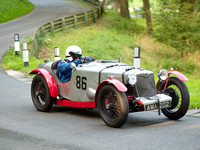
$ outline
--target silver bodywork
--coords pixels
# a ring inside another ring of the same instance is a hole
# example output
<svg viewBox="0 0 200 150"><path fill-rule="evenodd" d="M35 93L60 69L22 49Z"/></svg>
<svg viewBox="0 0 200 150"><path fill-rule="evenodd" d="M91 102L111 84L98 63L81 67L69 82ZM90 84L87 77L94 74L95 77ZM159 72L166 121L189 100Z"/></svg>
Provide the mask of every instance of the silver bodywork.
<svg viewBox="0 0 200 150"><path fill-rule="evenodd" d="M118 80L124 84L124 85L132 87L135 86L137 90L137 96L140 101L143 102L145 109L148 110L152 106L159 102L164 103L170 102L166 107L170 107L172 98L164 94L157 94L154 78L153 72L143 69L136 69L132 66L126 64L120 63L101 63L94 61L95 62L85 63L80 65L73 69L72 74L71 80L65 83L60 82L56 73L56 69L52 69L53 62L44 63L39 65L38 68L45 68L51 74L58 85L59 95L62 98L74 101L89 102L94 101L97 88L101 82L110 78ZM133 81L134 85L129 84L130 78L136 81Z"/></svg>

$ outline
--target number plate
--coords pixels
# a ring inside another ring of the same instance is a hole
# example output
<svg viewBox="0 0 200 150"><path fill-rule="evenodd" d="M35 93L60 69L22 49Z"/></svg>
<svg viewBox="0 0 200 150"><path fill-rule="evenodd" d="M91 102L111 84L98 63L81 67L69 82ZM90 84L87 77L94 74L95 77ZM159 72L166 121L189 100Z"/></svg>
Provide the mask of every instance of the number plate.
<svg viewBox="0 0 200 150"><path fill-rule="evenodd" d="M160 109L167 108L171 107L171 102L170 101L166 101L164 102L160 102ZM157 102L156 104L152 104L146 105L146 110L145 108L146 111L158 109L158 108L157 104L158 106Z"/></svg>
<svg viewBox="0 0 200 150"><path fill-rule="evenodd" d="M171 102L170 101L166 101L161 103L160 102L160 107L161 109L166 108L172 107L171 106Z"/></svg>

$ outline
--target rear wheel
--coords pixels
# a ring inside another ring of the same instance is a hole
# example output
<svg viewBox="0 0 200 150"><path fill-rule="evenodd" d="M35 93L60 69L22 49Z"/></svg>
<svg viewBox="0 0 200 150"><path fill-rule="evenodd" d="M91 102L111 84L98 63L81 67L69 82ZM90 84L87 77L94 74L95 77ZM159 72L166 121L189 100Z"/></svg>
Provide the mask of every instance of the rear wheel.
<svg viewBox="0 0 200 150"><path fill-rule="evenodd" d="M33 80L32 82L31 89L31 94L33 103L35 106L37 110L45 112L49 111L52 107L53 103L53 99L50 95L49 87L48 86L46 81L42 75L36 75Z"/></svg>
<svg viewBox="0 0 200 150"><path fill-rule="evenodd" d="M171 77L169 78L165 91L163 92L171 97L172 97L172 102L171 107L166 109L162 109L163 114L170 119L175 120L176 120L184 116L186 113L189 107L190 98L188 89L184 82L179 79L176 77ZM163 90L165 84L163 84L162 87Z"/></svg>
<svg viewBox="0 0 200 150"><path fill-rule="evenodd" d="M108 126L115 127L120 127L126 122L128 115L129 111L129 107L127 98L125 94L125 93L119 91L112 85L106 85L102 88L101 88L99 92L97 102L98 100L98 106L100 115L103 120Z"/></svg>

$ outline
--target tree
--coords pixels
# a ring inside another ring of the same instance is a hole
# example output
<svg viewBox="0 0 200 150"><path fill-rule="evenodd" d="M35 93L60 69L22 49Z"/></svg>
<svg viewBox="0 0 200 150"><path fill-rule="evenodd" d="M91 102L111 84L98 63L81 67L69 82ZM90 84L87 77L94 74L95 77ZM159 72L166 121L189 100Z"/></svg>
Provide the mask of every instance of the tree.
<svg viewBox="0 0 200 150"><path fill-rule="evenodd" d="M197 0L181 0L182 3L188 3L189 4L188 9L189 12L191 13L195 11L195 7L197 3Z"/></svg>
<svg viewBox="0 0 200 150"><path fill-rule="evenodd" d="M144 8L144 14L146 19L147 29L149 34L151 34L152 30L153 32L152 26L152 22L151 18L150 7L149 0L143 0Z"/></svg>
<svg viewBox="0 0 200 150"><path fill-rule="evenodd" d="M129 18L130 20L130 16L129 9L128 0L119 0L120 8L120 14L122 17Z"/></svg>
<svg viewBox="0 0 200 150"><path fill-rule="evenodd" d="M167 44L175 48L180 52L181 52L181 56L185 56L185 53L189 52L193 52L199 49L200 49L199 38L200 40L200 20L200 13L197 9L198 9L197 5L195 4L197 8L195 8L196 10L191 12L189 8L191 8L192 4L189 2L192 2L188 0L182 1L184 0L168 0L164 2L161 0L159 1L159 5L154 11L154 27L155 25L154 31L155 29L154 35L158 40Z"/></svg>

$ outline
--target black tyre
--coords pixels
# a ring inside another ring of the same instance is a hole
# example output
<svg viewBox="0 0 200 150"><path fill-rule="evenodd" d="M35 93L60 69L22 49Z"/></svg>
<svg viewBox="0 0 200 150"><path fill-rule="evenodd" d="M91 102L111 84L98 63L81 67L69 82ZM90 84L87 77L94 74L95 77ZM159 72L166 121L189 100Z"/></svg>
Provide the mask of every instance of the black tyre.
<svg viewBox="0 0 200 150"><path fill-rule="evenodd" d="M42 75L36 75L33 80L32 82L31 89L31 94L33 103L38 111L42 111L45 112L49 111L52 107L53 103L53 99L50 95L49 87L48 86L46 81Z"/></svg>
<svg viewBox="0 0 200 150"><path fill-rule="evenodd" d="M112 85L106 85L102 88L101 88L99 92L97 102L98 100L98 106L100 115L103 120L108 126L117 128L122 126L126 121L128 116L129 111L129 107L127 98L125 93L119 91Z"/></svg>
<svg viewBox="0 0 200 150"><path fill-rule="evenodd" d="M190 99L189 92L187 87L184 82L179 79L180 78L174 77L170 77L168 81L168 83L164 92L166 94L172 97L172 102L171 107L166 109L162 109L163 114L170 119L175 120L176 120L184 116L186 113L189 107ZM162 87L163 90L165 84L163 84Z"/></svg>

